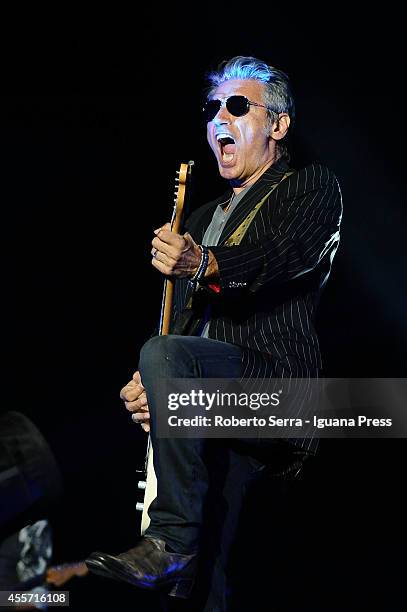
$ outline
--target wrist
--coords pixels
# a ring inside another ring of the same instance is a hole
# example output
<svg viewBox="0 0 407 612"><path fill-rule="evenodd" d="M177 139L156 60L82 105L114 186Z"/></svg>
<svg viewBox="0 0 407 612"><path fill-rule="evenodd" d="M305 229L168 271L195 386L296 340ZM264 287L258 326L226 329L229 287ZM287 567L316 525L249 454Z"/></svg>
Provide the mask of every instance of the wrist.
<svg viewBox="0 0 407 612"><path fill-rule="evenodd" d="M205 273L204 278L207 279L213 279L219 276L219 270L217 261L212 251L210 249L209 251L208 264Z"/></svg>
<svg viewBox="0 0 407 612"><path fill-rule="evenodd" d="M191 278L190 278L189 282L195 286L203 279L206 273L209 261L209 252L208 248L204 245L198 245L200 252L200 261Z"/></svg>

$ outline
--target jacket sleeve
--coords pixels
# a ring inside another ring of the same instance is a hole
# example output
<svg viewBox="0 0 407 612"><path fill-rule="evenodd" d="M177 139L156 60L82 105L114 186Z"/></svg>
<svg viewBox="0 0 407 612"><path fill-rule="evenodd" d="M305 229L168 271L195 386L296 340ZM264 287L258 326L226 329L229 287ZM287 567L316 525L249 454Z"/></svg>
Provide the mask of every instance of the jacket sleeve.
<svg viewBox="0 0 407 612"><path fill-rule="evenodd" d="M232 246L215 246L210 248L218 262L220 294L229 293L235 289L246 289L254 292L266 284L279 285L294 279L311 271L326 257L333 257L339 242L339 228L342 212L341 193L336 176L324 166L314 164L297 172L283 182L276 192L277 198L270 197L270 202L263 205L253 222L260 230L259 237L247 244ZM271 215L271 204L274 210Z"/></svg>

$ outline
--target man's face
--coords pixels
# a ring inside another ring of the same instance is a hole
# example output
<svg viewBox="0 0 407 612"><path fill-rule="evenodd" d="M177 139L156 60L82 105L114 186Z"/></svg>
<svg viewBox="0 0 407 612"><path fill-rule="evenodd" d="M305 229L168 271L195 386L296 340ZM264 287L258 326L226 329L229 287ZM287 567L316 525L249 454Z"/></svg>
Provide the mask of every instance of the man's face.
<svg viewBox="0 0 407 612"><path fill-rule="evenodd" d="M209 144L217 159L219 171L222 177L230 181L237 187L244 187L253 183L275 159L275 142L269 135L267 116L267 110L262 107L251 106L248 113L240 117L236 117L229 113L224 104L213 120L207 123L207 136ZM243 80L235 79L221 83L212 93L209 99L216 99L223 100L233 95L244 95L252 102L264 104L263 94L265 85L255 80ZM235 143L225 140L228 135Z"/></svg>

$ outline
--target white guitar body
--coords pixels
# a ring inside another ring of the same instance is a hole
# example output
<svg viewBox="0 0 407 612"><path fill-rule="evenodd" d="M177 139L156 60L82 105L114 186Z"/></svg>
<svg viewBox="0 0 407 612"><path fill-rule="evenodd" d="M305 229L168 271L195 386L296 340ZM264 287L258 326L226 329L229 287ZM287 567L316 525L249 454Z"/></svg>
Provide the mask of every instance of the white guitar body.
<svg viewBox="0 0 407 612"><path fill-rule="evenodd" d="M150 519L148 515L148 509L151 503L157 495L157 480L153 464L153 449L150 443L149 446L147 461L147 467L146 482L143 506L142 512L141 527L141 535L143 535L150 523Z"/></svg>

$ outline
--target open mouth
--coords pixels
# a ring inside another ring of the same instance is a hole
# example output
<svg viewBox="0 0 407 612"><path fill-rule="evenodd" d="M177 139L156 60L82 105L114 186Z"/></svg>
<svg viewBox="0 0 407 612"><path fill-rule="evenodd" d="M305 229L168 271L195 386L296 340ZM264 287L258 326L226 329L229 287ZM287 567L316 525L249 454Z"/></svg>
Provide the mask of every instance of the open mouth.
<svg viewBox="0 0 407 612"><path fill-rule="evenodd" d="M221 158L223 162L230 162L233 160L236 150L236 146L235 141L230 135L224 134L217 134L217 140L220 150Z"/></svg>

